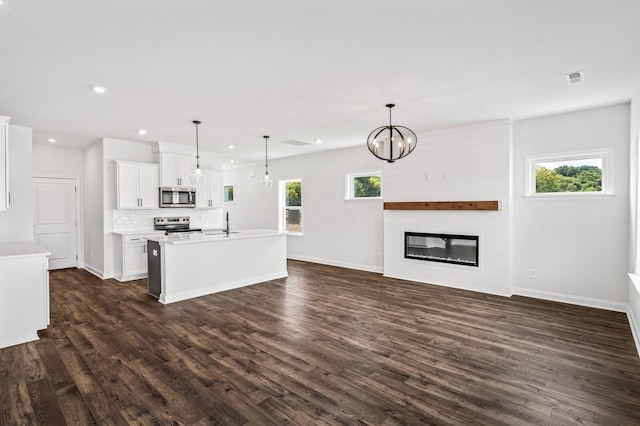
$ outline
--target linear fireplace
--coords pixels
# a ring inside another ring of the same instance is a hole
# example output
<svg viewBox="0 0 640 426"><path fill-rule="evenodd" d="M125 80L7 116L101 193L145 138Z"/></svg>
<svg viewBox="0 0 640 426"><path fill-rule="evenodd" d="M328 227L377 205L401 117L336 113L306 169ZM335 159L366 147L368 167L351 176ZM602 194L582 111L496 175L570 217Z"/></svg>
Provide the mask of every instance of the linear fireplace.
<svg viewBox="0 0 640 426"><path fill-rule="evenodd" d="M431 233L427 233L405 232L404 257L410 259L465 265L479 267L478 256L479 237L470 235L435 234Z"/></svg>

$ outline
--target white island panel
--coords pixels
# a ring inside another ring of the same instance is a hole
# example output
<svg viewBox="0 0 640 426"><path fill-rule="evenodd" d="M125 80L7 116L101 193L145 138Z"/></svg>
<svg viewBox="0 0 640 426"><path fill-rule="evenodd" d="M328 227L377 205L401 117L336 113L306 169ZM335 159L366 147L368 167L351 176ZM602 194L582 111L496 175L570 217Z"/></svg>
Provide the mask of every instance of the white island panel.
<svg viewBox="0 0 640 426"><path fill-rule="evenodd" d="M252 230L223 235L203 235L175 236L151 238L161 243L161 265L162 287L159 301L166 304L241 287L288 276L286 266L286 234L265 230Z"/></svg>
<svg viewBox="0 0 640 426"><path fill-rule="evenodd" d="M46 329L49 323L49 300L48 257L50 252L32 242L10 242L0 244L0 348L16 345L38 339L37 330Z"/></svg>

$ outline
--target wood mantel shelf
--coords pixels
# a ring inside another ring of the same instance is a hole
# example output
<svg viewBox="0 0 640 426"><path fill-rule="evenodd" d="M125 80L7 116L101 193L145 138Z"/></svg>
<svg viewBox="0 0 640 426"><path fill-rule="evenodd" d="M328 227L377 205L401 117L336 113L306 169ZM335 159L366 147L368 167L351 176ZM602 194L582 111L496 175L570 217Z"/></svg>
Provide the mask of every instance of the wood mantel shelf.
<svg viewBox="0 0 640 426"><path fill-rule="evenodd" d="M494 211L499 210L499 201L426 201L424 202L384 202L384 210L459 210Z"/></svg>

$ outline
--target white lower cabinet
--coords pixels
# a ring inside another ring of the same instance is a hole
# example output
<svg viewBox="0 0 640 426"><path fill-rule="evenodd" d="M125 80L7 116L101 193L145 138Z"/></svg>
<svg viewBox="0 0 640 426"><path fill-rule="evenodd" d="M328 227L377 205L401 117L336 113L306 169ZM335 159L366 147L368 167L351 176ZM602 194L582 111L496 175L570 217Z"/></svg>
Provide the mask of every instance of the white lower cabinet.
<svg viewBox="0 0 640 426"><path fill-rule="evenodd" d="M116 241L114 245L116 252L114 258L114 275L117 280L122 282L127 281L145 278L147 277L147 242L146 237L152 235L156 235L159 233L145 233L143 234L127 234L129 235L116 234Z"/></svg>

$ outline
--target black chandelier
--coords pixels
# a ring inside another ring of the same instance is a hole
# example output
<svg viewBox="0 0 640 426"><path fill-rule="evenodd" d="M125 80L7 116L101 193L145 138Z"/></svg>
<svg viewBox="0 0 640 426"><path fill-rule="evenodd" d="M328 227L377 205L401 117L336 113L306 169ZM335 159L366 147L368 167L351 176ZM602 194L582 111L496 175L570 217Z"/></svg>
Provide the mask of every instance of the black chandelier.
<svg viewBox="0 0 640 426"><path fill-rule="evenodd" d="M417 143L417 138L414 132L408 128L403 126L393 126L391 120L391 109L396 105L387 103L386 107L389 108L389 125L376 128L369 135L367 139L367 147L373 155L382 160L392 163L410 154L414 149Z"/></svg>

